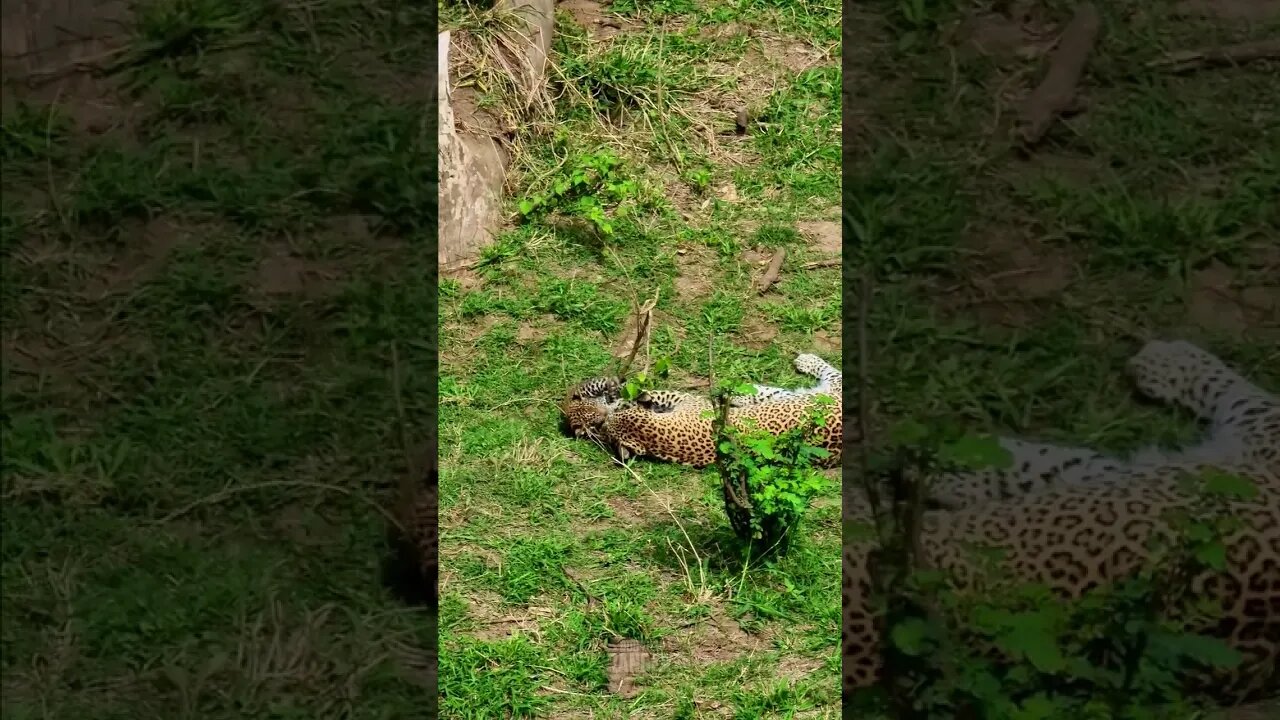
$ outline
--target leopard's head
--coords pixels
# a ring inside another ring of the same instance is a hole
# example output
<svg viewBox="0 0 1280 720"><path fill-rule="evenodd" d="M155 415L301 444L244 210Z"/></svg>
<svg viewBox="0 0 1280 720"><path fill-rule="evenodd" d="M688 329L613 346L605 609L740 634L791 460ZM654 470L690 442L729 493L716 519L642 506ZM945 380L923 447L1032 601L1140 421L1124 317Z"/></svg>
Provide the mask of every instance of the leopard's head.
<svg viewBox="0 0 1280 720"><path fill-rule="evenodd" d="M598 438L605 422L621 400L621 382L616 378L599 377L586 380L569 389L560 406L568 427L575 437Z"/></svg>

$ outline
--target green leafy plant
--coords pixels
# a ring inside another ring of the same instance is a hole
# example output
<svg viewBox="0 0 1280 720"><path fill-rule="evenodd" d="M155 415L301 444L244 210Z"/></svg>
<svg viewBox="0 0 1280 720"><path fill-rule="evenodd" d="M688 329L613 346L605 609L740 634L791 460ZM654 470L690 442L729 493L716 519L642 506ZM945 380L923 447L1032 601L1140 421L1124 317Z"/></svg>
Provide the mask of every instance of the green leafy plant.
<svg viewBox="0 0 1280 720"><path fill-rule="evenodd" d="M607 150L596 153L581 155L566 165L545 190L519 201L519 213L526 220L536 219L552 212L557 212L589 221L604 237L614 234L614 220L626 216L640 189L638 182L622 173L622 161Z"/></svg>
<svg viewBox="0 0 1280 720"><path fill-rule="evenodd" d="M813 499L828 489L830 483L818 470L817 463L828 456L828 452L817 445L817 432L826 425L825 407L835 400L824 396L817 396L808 422L777 435L748 423L739 426L729 423L730 396L755 394L755 386L722 381L713 391L713 401L716 407L713 423L717 450L717 466L721 476L726 514L736 534L751 546L767 553L785 551L793 534Z"/></svg>
<svg viewBox="0 0 1280 720"><path fill-rule="evenodd" d="M685 173L684 179L694 191L700 195L705 194L710 187L712 177L711 172L708 168L692 168Z"/></svg>
<svg viewBox="0 0 1280 720"><path fill-rule="evenodd" d="M655 362L652 377L646 372L642 371L625 380L621 389L621 395L625 400L634 401L644 392L653 388L655 379L664 380L669 376L670 368L670 360L666 357L662 357Z"/></svg>

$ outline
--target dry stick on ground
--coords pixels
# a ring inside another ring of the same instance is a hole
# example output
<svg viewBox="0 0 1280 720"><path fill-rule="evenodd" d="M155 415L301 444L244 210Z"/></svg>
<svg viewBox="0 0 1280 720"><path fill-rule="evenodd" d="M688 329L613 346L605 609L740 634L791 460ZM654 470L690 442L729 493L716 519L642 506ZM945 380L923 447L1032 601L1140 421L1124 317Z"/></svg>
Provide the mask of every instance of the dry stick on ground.
<svg viewBox="0 0 1280 720"><path fill-rule="evenodd" d="M778 248L775 252L760 282L758 293L763 295L778 279L785 256L785 248Z"/></svg>
<svg viewBox="0 0 1280 720"><path fill-rule="evenodd" d="M810 262L803 265L803 269L811 269L832 267L836 267L842 264L842 258L832 258L825 260Z"/></svg>
<svg viewBox="0 0 1280 720"><path fill-rule="evenodd" d="M1076 92L1090 53L1095 45L1100 29L1099 13L1092 3L1083 3L1076 10L1075 14L1064 30L1049 60L1049 68L1042 82L1030 94L1022 107L1019 126L1016 132L1022 141L1033 146L1042 139L1057 117L1076 107Z"/></svg>
<svg viewBox="0 0 1280 720"><path fill-rule="evenodd" d="M1263 40L1195 50L1169 53L1165 56L1147 63L1149 68L1165 70L1172 73L1181 73L1213 67L1236 66L1259 60L1280 59L1280 39Z"/></svg>
<svg viewBox="0 0 1280 720"><path fill-rule="evenodd" d="M660 288L656 289L654 295L648 302L641 306L635 291L635 286L630 275L621 259L613 249L609 247L609 251L615 262L622 271L631 291L633 305L635 312L636 336L631 350L624 363L620 366L618 374L620 379L625 380L642 343L648 346L648 332L653 310L660 296ZM646 357L646 372L648 361Z"/></svg>
<svg viewBox="0 0 1280 720"><path fill-rule="evenodd" d="M620 367L618 373L619 377L625 379L627 373L632 365L641 345L645 343L648 332L653 310L659 298L660 290L655 290L654 296L642 306L636 308L636 325L637 331L631 352L625 361Z"/></svg>

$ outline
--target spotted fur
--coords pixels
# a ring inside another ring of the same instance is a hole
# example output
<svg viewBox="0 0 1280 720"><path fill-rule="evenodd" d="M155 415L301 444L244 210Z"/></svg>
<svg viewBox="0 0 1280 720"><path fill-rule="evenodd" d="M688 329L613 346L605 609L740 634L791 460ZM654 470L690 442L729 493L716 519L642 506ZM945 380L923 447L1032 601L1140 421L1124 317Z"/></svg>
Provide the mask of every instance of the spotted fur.
<svg viewBox="0 0 1280 720"><path fill-rule="evenodd" d="M645 456L696 466L711 465L716 459L711 401L705 397L683 392L662 390L643 392L634 402L621 399L619 379L593 378L573 387L560 406L574 435L599 440L612 448L620 457ZM794 360L797 371L819 380L814 387L793 390L757 385L755 394L730 398L729 422L734 427L756 426L777 434L806 423L820 395L834 399L824 410L826 425L818 430L819 444L831 454L825 463L831 466L839 464L842 448L842 378L839 371L814 354L801 354Z"/></svg>
<svg viewBox="0 0 1280 720"><path fill-rule="evenodd" d="M1233 501L1230 508L1243 521L1242 528L1227 540L1227 572L1207 573L1193 580L1194 591L1221 604L1224 619L1210 627L1195 628L1226 641L1246 657L1236 670L1198 679L1222 699L1239 700L1276 693L1280 683L1280 503L1280 401L1236 373L1216 357L1186 342L1151 342L1132 358L1127 368L1139 391L1150 397L1186 406L1210 426L1202 443L1181 452L1147 451L1123 460L1080 448L1065 448L1018 440L1003 440L1015 459L1008 471L948 476L935 481L931 494L949 508L926 513L922 539L925 553L932 566L952 573L961 590L973 575L972 556L963 549L979 544L1005 549L1003 564L1016 577L1045 584L1067 597L1078 597L1088 590L1132 575L1150 557L1150 539L1172 535L1163 517L1167 511L1188 508L1192 501L1181 478L1208 466L1250 478L1261 491L1254 499ZM880 628L872 607L866 562L869 543L846 541L844 555L842 656L845 691L874 684L880 671ZM852 514L865 520L865 508Z"/></svg>

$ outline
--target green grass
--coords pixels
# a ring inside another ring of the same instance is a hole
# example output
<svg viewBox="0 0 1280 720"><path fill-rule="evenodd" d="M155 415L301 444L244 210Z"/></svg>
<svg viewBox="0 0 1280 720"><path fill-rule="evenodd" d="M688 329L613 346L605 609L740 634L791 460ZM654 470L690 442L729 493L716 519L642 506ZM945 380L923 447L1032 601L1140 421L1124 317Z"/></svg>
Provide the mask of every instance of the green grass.
<svg viewBox="0 0 1280 720"><path fill-rule="evenodd" d="M649 356L672 359L671 385L693 387L712 373L786 385L806 383L790 366L796 353L814 351L839 362L839 281L836 267L801 271L801 264L828 257L798 223L824 221L834 231L839 210L839 51L834 3L718 3L614 5L627 29L611 39L593 37L562 12L557 29L550 111L522 121L510 203L512 212L523 198L566 197L556 185L589 160L609 155L621 161L610 177L627 188L610 214L613 233L602 234L564 211L513 222L477 268L441 284L441 686L444 717L518 717L835 717L838 711L839 491L821 497L792 553L778 562L746 565L724 515L716 473L645 461L623 469L596 445L564 436L556 404L571 384L608 371L635 303L659 293ZM632 698L609 692L607 644L618 636L641 640L653 657ZM788 249L788 265L776 289L761 298L751 286L776 247ZM770 41L809 58L812 68L790 69L747 29L770 32ZM500 94L501 83L466 70L459 81ZM737 106L748 107L756 123L748 134L733 133ZM454 27L477 27L475 15L458 15ZM561 210L578 206L551 200Z"/></svg>
<svg viewBox="0 0 1280 720"><path fill-rule="evenodd" d="M991 128L993 95L1006 91L1012 75L1041 67L1021 60L1001 66L966 50L952 68L948 48L897 47L892 41L898 31L886 20L904 5L881 2L863 25L867 41L851 55L868 70L854 79L854 93L862 96L861 149L845 169L848 208L871 252L880 283L870 323L883 366L879 397L894 414L951 415L1004 431L1058 435L1118 449L1172 437L1169 425L1186 425L1169 410L1135 403L1122 377L1123 360L1149 335L1185 336L1209 346L1266 386L1278 381L1274 351L1280 315L1272 254L1280 229L1274 198L1280 187L1280 167L1268 137L1280 124L1277 89L1263 66L1174 76L1141 67L1163 50L1216 34L1194 21L1121 20L1130 2L1103 11L1106 36L1085 78L1090 110L1059 125L1027 159L1019 156ZM1223 266L1230 282L1214 291L1243 320L1207 317L1194 306L1204 302L1207 269ZM1215 31L1239 37L1265 34L1266 27ZM895 69L904 82L872 82ZM1000 95L1004 115L1017 111L1009 97ZM948 102L948 113L935 112L938 99Z"/></svg>
<svg viewBox="0 0 1280 720"><path fill-rule="evenodd" d="M111 112L85 129L86 100L67 94L52 108L33 97L3 119L3 448L3 713L7 716L112 718L413 717L428 704L422 670L436 620L399 602L379 582L386 524L380 510L403 467L391 373L393 345L403 368L404 408L411 438L427 432L427 373L435 354L421 329L434 321L434 271L426 248L433 229L434 165L419 119L431 104L401 90L419 83L432 32L429 12L333 1L318 6L157 0L140 5L133 34L109 77L93 82L92 99L137 110Z"/></svg>

